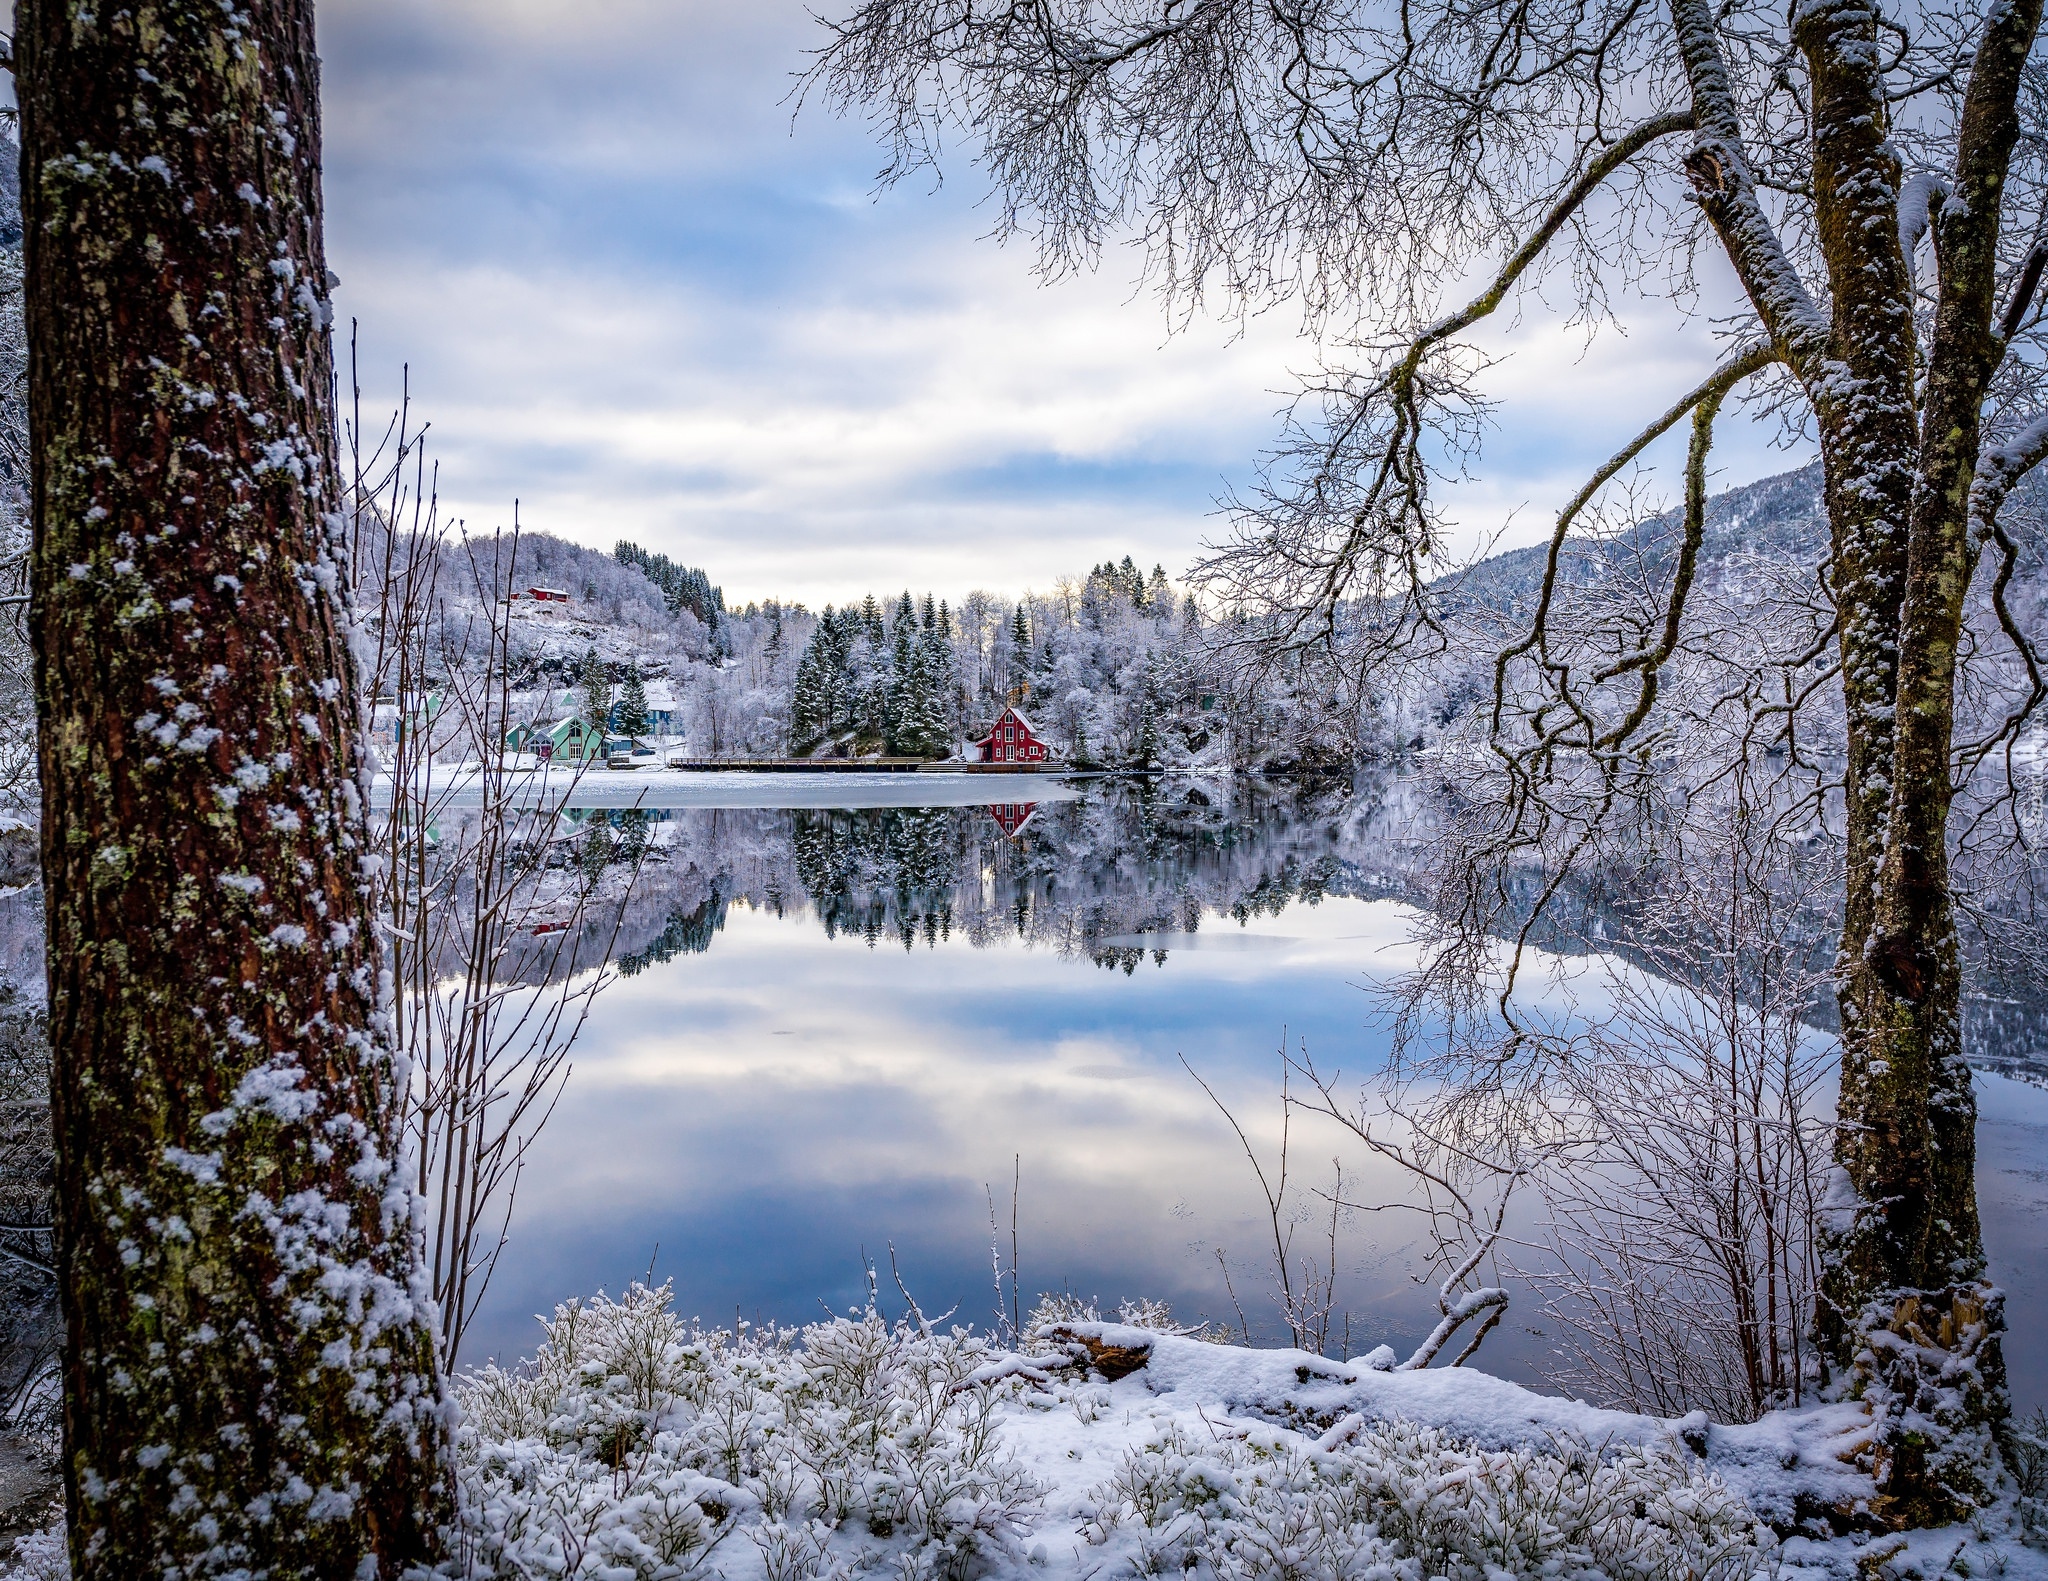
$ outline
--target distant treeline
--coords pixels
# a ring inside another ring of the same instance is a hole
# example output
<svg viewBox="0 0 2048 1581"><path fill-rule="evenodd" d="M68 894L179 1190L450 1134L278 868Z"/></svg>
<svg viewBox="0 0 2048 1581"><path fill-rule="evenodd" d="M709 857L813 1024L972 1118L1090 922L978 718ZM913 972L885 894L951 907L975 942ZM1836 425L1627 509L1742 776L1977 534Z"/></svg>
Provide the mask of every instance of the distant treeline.
<svg viewBox="0 0 2048 1581"><path fill-rule="evenodd" d="M800 750L808 750L836 731L850 730L882 742L888 751L907 756L938 757L949 752L957 714L959 687L951 612L927 594L918 606L905 590L888 623L872 594L858 607L824 610L795 672L789 715L792 743Z"/></svg>
<svg viewBox="0 0 2048 1581"><path fill-rule="evenodd" d="M638 569L662 591L671 614L687 608L708 628L717 628L725 611L722 589L712 584L703 570L678 564L665 554L651 552L629 541L620 540L615 548L614 557L621 564Z"/></svg>

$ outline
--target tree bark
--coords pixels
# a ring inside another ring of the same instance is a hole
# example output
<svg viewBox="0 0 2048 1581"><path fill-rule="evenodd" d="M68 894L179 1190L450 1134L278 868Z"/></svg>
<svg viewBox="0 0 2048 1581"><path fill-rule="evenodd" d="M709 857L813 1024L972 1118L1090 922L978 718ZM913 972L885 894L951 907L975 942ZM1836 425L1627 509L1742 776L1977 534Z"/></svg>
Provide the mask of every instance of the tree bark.
<svg viewBox="0 0 2048 1581"><path fill-rule="evenodd" d="M346 635L321 207L317 62L310 0L172 0L120 8L81 0L21 0L15 44L22 112L33 457L33 589L65 1351L65 1478L74 1570L81 1577L386 1577L440 1556L452 1503L446 1396L437 1373L414 1199L396 1160L398 1095L369 899L356 678Z"/></svg>
<svg viewBox="0 0 2048 1581"><path fill-rule="evenodd" d="M1883 821L1870 830L1879 858L1851 876L1854 931L1844 929L1844 1071L1837 1155L1849 1193L1829 1238L1819 1325L1841 1376L1873 1404L1885 1427L1878 1448L1885 1512L1896 1524L1935 1524L1982 1497L1990 1425L2006 1412L1999 1295L1988 1283L1974 1185L1975 1098L1961 1043L1960 962L1947 850L1957 653L1973 559L1968 537L1984 400L2004 347L1994 325L2002 191L2019 131L2019 78L2043 14L2040 0L1994 9L1975 54L1947 193L1930 221L1940 279L1916 447L1914 492L1897 558L1896 592L1873 625L1895 648L1880 745L1887 751Z"/></svg>
<svg viewBox="0 0 2048 1581"><path fill-rule="evenodd" d="M1960 1519L1988 1493L1991 1427L2006 1413L1999 1297L1987 1280L1974 1188L1974 1098L1961 1047L1960 965L1946 850L1956 652L1971 564L1968 534L1983 399L2003 348L1992 326L2002 187L2018 131L2019 74L2042 18L2041 0L1992 11L1970 76L1949 193L1931 222L1941 277L1923 390L1917 397L1913 263L1899 225L1903 169L1890 141L1878 13L1868 0L1813 0L1794 8L1793 35L1810 75L1815 220L1831 293L1826 321L1796 282L1754 194L1710 14L1699 0L1672 0L1700 131L1687 171L1760 316L1812 399L1821 444L1846 722L1844 911L1837 976L1843 1051L1834 1187L1827 1205L1817 1335L1831 1385L1869 1401L1877 1424L1869 1460L1879 1488L1874 1514L1892 1526L1919 1526Z"/></svg>

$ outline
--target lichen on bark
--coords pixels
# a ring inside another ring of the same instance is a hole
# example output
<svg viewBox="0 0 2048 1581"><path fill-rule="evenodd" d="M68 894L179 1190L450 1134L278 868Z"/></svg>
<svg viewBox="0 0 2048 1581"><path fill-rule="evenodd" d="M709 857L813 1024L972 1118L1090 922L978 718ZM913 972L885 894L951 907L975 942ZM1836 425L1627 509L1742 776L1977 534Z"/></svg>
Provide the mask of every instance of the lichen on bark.
<svg viewBox="0 0 2048 1581"><path fill-rule="evenodd" d="M369 897L356 688L341 597L316 59L310 0L174 1L116 9L63 0L28 0L17 10L16 56L23 122L35 534L32 567L62 1281L65 1289L65 1472L74 1569L81 1577L390 1575L439 1558L451 1509L447 1408L419 1264L417 1209L397 1159L397 1090Z"/></svg>

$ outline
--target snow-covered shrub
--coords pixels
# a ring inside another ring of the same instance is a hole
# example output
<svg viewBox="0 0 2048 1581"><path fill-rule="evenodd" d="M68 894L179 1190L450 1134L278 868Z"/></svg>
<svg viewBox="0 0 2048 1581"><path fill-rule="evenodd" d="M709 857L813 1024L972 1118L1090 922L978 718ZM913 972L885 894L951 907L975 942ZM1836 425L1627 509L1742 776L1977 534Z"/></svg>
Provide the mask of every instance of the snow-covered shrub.
<svg viewBox="0 0 2048 1581"><path fill-rule="evenodd" d="M1555 1577L1562 1581L1744 1581L1772 1570L1775 1541L1737 1497L1678 1448L1603 1447L1561 1440L1550 1453L1463 1448L1432 1427L1396 1421L1359 1430L1345 1443L1326 1450L1276 1430L1197 1437L1177 1422L1126 1454L1114 1475L1090 1492L1093 1509L1082 1530L1092 1543L1107 1544L1124 1531L1141 1574L1191 1570L1247 1580L1436 1577L1451 1581L1502 1581L1506 1577Z"/></svg>
<svg viewBox="0 0 2048 1581"><path fill-rule="evenodd" d="M772 1572L806 1581L832 1572L825 1533L849 1530L889 1543L929 1573L965 1574L983 1557L1016 1553L1042 1490L1001 1443L997 1416L1016 1389L987 1338L864 1314L796 1329L742 1327L737 1334L706 1329L672 1313L669 1288L633 1287L619 1302L603 1297L559 1307L534 1361L517 1371L488 1368L457 1385L467 1419L461 1440L463 1494L478 1566L486 1576L663 1580L717 1568L711 1557L742 1526Z"/></svg>
<svg viewBox="0 0 2048 1581"><path fill-rule="evenodd" d="M1229 1402L1258 1376L1270 1353L1242 1350L1191 1357L1164 1307L1126 1307L1209 1381L1196 1395L1148 1375L1110 1384L1049 1342L1038 1356L1011 1355L983 1336L863 1313L798 1329L708 1330L673 1314L668 1288L633 1287L618 1301L603 1297L559 1307L536 1356L516 1370L486 1369L456 1383L467 1417L459 1439L464 1581L851 1581L855 1575L934 1581L1042 1574L1055 1581L1173 1574L1204 1581L1746 1581L1776 1573L1777 1543L1741 1499L1676 1442L1602 1442L1562 1437L1517 1448L1473 1448L1435 1427L1350 1413L1319 1438L1233 1412ZM27 1542L4 1581L64 1581L62 1542L50 1535ZM1041 1325L1097 1322L1091 1303L1053 1297L1034 1314Z"/></svg>
<svg viewBox="0 0 2048 1581"><path fill-rule="evenodd" d="M1026 1352L1043 1353L1054 1330L1067 1324L1103 1322L1097 1302L1068 1291L1043 1293L1025 1319L1023 1335ZM1174 1318L1169 1303L1148 1298L1120 1302L1115 1320L1124 1326L1202 1340L1216 1340L1228 1344L1227 1334L1206 1323L1183 1325Z"/></svg>
<svg viewBox="0 0 2048 1581"><path fill-rule="evenodd" d="M2015 1422L2008 1428L2004 1445L2006 1464L2016 1486L2016 1514L2022 1539L2032 1546L2048 1548L2048 1411L2037 1409L2030 1418Z"/></svg>
<svg viewBox="0 0 2048 1581"><path fill-rule="evenodd" d="M4 1581L70 1581L70 1571L64 1528L59 1524L16 1539L13 1545L15 1562L13 1567L4 1572Z"/></svg>

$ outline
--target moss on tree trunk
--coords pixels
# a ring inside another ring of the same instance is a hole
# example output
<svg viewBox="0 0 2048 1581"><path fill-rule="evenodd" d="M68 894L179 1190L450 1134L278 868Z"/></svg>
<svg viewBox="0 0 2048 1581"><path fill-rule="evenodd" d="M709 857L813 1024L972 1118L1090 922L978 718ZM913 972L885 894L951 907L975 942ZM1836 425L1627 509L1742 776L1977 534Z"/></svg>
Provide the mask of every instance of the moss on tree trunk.
<svg viewBox="0 0 2048 1581"><path fill-rule="evenodd" d="M176 0L119 7L76 0L22 0L15 36L23 119L35 536L33 578L65 1353L66 1479L74 1564L80 1577L387 1576L439 1554L451 1501L444 1394L437 1374L411 1194L395 1160L397 1095L368 895L356 680L346 636L330 382L329 291L321 228L318 86L311 0Z"/></svg>
<svg viewBox="0 0 2048 1581"><path fill-rule="evenodd" d="M1911 323L1910 257L1900 243L1897 196L1903 172L1888 142L1874 9L1851 0L1805 9L1799 36L1814 75L1817 205L1835 298L1835 341L1841 362L1809 381L1842 396L1843 418L1831 425L1825 396L1816 397L1827 452L1850 750L1848 867L1840 984L1844 1059L1836 1150L1842 1180L1830 1203L1818 1329L1840 1383L1873 1405L1879 1516L1899 1527L1955 1520L1987 1494L1991 1429L2006 1412L2000 1298L1987 1279L1974 1183L1974 1095L1961 1043L1960 962L1948 863L1952 730L1982 404L2003 348L1995 324L2002 187L2019 130L2018 82L2041 19L2041 0L2026 0L1988 16L1970 77L1951 171L1929 218L1938 278L1933 332L1917 400L1914 347L1891 327ZM1859 448L1859 415L1908 422L1904 435Z"/></svg>

